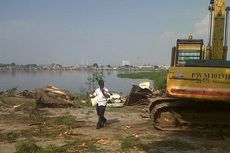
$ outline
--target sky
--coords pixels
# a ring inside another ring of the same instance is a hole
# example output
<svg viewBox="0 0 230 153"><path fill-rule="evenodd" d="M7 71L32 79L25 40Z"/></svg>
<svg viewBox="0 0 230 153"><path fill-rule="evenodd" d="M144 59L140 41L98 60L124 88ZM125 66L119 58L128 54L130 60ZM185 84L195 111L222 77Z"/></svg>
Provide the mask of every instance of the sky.
<svg viewBox="0 0 230 153"><path fill-rule="evenodd" d="M175 44L177 39L188 38L188 35L192 34L194 39L204 39L204 43L207 44L208 37L209 15L208 7L211 0L128 0L0 0L0 63L33 64L49 64L53 63L64 64L92 64L96 63L100 65L121 65L123 60L128 60L131 65L156 64L159 65L163 64L167 65L170 63L171 49ZM230 59L230 52L227 57ZM226 2L230 5L230 0Z"/></svg>

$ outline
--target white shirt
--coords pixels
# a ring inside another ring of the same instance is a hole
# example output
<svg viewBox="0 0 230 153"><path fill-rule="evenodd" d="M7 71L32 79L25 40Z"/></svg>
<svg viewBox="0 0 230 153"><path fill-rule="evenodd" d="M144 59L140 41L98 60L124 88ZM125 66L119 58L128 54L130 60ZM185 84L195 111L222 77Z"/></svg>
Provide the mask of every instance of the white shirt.
<svg viewBox="0 0 230 153"><path fill-rule="evenodd" d="M97 102L98 106L106 106L107 102L107 99L103 94L100 89L101 88L97 88L93 94L93 95L97 97ZM105 88L103 88L105 93L109 95L110 95L110 94L107 88L103 87Z"/></svg>

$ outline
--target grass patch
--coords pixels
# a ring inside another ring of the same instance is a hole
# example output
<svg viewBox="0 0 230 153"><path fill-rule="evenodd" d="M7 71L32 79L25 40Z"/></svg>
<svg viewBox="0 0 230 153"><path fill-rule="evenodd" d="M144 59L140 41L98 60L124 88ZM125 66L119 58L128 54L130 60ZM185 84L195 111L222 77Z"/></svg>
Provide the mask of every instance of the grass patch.
<svg viewBox="0 0 230 153"><path fill-rule="evenodd" d="M67 131L76 124L75 118L73 116L69 115L67 115L63 116L50 118L46 118L45 123L46 124L39 125L37 129L33 132L37 133L37 135L43 137L47 137L54 138L61 134L62 134Z"/></svg>
<svg viewBox="0 0 230 153"><path fill-rule="evenodd" d="M113 107L108 107L106 108L108 112L115 112L130 113L136 113L140 112L140 108L131 107L127 106L119 108Z"/></svg>
<svg viewBox="0 0 230 153"><path fill-rule="evenodd" d="M28 101L22 104L14 109L16 111L27 111L33 109L37 108L36 107L36 103L35 100L30 100L32 101Z"/></svg>
<svg viewBox="0 0 230 153"><path fill-rule="evenodd" d="M9 124L16 123L29 124L30 122L30 117L26 115L20 114L15 112L11 112L8 114L2 114L1 113L0 118L3 123Z"/></svg>
<svg viewBox="0 0 230 153"><path fill-rule="evenodd" d="M144 79L155 80L159 78L159 77L163 77L166 76L166 71L160 71L158 72L139 72L127 73L123 73L116 75L120 78L124 78L139 79Z"/></svg>
<svg viewBox="0 0 230 153"><path fill-rule="evenodd" d="M30 126L32 127L28 130L20 130L22 131L18 134L23 137L29 138L33 136L44 137L56 138L58 135L62 134L67 131L71 128L75 126L77 124L74 117L68 114L58 117L50 117L44 116L41 112L37 111L34 112L25 116L25 115L14 113L16 112L12 112L9 114L2 114L0 117L1 120L8 124L14 123L18 123L19 122L25 124L35 124L35 126ZM6 140L7 140L7 135L2 136L0 136ZM12 134L8 136L9 139L14 137L13 136Z"/></svg>
<svg viewBox="0 0 230 153"><path fill-rule="evenodd" d="M87 150L90 152L98 152L96 145L93 143L95 142L89 141L86 142Z"/></svg>
<svg viewBox="0 0 230 153"><path fill-rule="evenodd" d="M80 108L83 107L92 107L91 101L90 100L88 96L88 93L86 89L81 88L80 90L80 94L79 94L76 96L75 97L74 102L75 106Z"/></svg>
<svg viewBox="0 0 230 153"><path fill-rule="evenodd" d="M16 153L56 153L73 152L98 152L97 147L89 140L85 142L84 142L81 140L70 141L66 142L66 144L61 146L57 146L52 144L53 145L50 145L45 148L43 148L37 145L33 139L28 139L21 141L16 144Z"/></svg>
<svg viewBox="0 0 230 153"><path fill-rule="evenodd" d="M131 148L133 148L135 141L136 140L132 137L127 137L123 139L121 143L121 149L123 150L127 150Z"/></svg>
<svg viewBox="0 0 230 153"><path fill-rule="evenodd" d="M56 125L64 125L69 127L75 124L76 120L75 122L75 117L72 116L68 114L66 114L66 115L54 118L52 119L54 119L53 124Z"/></svg>
<svg viewBox="0 0 230 153"><path fill-rule="evenodd" d="M78 151L81 152L90 152L94 153L99 152L95 144L90 140L84 140L87 142L83 142L81 139L80 141L78 140L76 141L74 141L62 146L57 149L60 153L67 152L69 151L70 153L71 151L74 152Z"/></svg>
<svg viewBox="0 0 230 153"><path fill-rule="evenodd" d="M16 144L16 153L42 153L43 149L37 145L36 144L34 140L32 139L29 139L21 141Z"/></svg>
<svg viewBox="0 0 230 153"><path fill-rule="evenodd" d="M2 114L0 117L1 120L8 124L16 123L29 124L27 125L32 124L31 128L29 129L21 130L19 134L22 138L23 137L29 138L33 136L42 137L46 137L55 138L59 135L62 134L67 131L72 127L73 127L77 124L75 120L75 117L72 116L67 114L63 116L57 117L50 117L44 116L41 112L37 111L30 114L25 116L25 115L14 113L16 112L12 112L9 114ZM13 133L12 133L8 135L8 139L6 134L4 134L0 135L1 136L0 141L13 139L14 137Z"/></svg>
<svg viewBox="0 0 230 153"><path fill-rule="evenodd" d="M160 71L156 72L139 72L127 73L123 73L116 75L121 78L139 79L145 79L154 80L154 88L157 89L161 90L165 90L166 85L166 81L167 71Z"/></svg>
<svg viewBox="0 0 230 153"><path fill-rule="evenodd" d="M57 153L70 152L77 152L75 151L84 152L98 152L97 147L95 145L93 140L73 140L75 141L70 141L68 142L64 145L58 147L54 147L57 152Z"/></svg>
<svg viewBox="0 0 230 153"><path fill-rule="evenodd" d="M0 95L3 96L8 96L6 97L11 96L16 96L18 91L17 92L17 88L12 88L4 91L0 91Z"/></svg>
<svg viewBox="0 0 230 153"><path fill-rule="evenodd" d="M121 143L121 149L124 151L126 151L133 148L139 144L140 142L141 141L137 138L132 136L126 136L128 137L123 137L119 139Z"/></svg>
<svg viewBox="0 0 230 153"><path fill-rule="evenodd" d="M15 142L18 137L18 134L14 131L9 131L11 132L4 133L0 133L0 140L1 142L6 141L12 143L10 142Z"/></svg>
<svg viewBox="0 0 230 153"><path fill-rule="evenodd" d="M70 129L76 124L75 118L72 116L68 114L66 114L66 115L58 117L53 117L49 118L47 117L43 123L45 123L38 126L38 128L33 132L36 134L41 137L47 137L54 138L61 134L62 134Z"/></svg>
<svg viewBox="0 0 230 153"><path fill-rule="evenodd" d="M36 100L35 99L31 99L18 97L10 97L2 95L0 95L0 101L1 101L5 104L9 106L16 106L16 107L15 111L16 109L20 110L32 108L35 108L36 104Z"/></svg>
<svg viewBox="0 0 230 153"><path fill-rule="evenodd" d="M87 107L92 107L92 106L91 102L83 97L78 97L74 102L75 106L79 108L81 108L84 107L82 108Z"/></svg>
<svg viewBox="0 0 230 153"><path fill-rule="evenodd" d="M21 137L30 138L35 137L46 138L50 138L54 139L61 135L64 135L65 132L69 130L70 129L64 126L59 126L53 125L52 127L50 126L45 125L41 124L43 125L38 125L31 128L32 129L22 130L20 131L20 135Z"/></svg>
<svg viewBox="0 0 230 153"><path fill-rule="evenodd" d="M160 150L171 151L186 151L199 149L190 143L176 139L174 140L169 140L155 141L148 144L140 144L139 147L145 151L147 151L148 153L148 151L153 149L156 150L160 148Z"/></svg>

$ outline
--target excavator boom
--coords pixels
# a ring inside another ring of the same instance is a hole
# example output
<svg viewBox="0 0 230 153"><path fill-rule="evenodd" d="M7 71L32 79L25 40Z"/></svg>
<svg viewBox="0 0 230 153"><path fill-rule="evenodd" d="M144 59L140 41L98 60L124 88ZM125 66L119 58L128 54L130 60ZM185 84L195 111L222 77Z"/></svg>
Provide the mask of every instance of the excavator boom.
<svg viewBox="0 0 230 153"><path fill-rule="evenodd" d="M212 4L209 6L210 16L210 25L209 42L207 48L206 59L213 60L226 60L227 58L227 48L228 50L227 43L228 21L229 7L226 7L226 3L225 0L216 0L210 3Z"/></svg>

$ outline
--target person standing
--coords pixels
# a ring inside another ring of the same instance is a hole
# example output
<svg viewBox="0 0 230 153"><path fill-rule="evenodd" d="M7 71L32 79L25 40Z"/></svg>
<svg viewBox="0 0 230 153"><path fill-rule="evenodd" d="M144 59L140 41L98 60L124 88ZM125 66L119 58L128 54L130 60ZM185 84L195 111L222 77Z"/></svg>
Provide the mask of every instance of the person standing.
<svg viewBox="0 0 230 153"><path fill-rule="evenodd" d="M104 125L107 120L104 116L105 111L107 103L107 99L112 95L108 92L110 91L105 87L104 86L104 82L103 80L99 80L98 82L99 88L98 87L92 95L90 95L90 99L91 98L97 97L97 101L96 108L97 114L99 118L98 121L96 128L96 129L100 129L100 128L104 127Z"/></svg>

